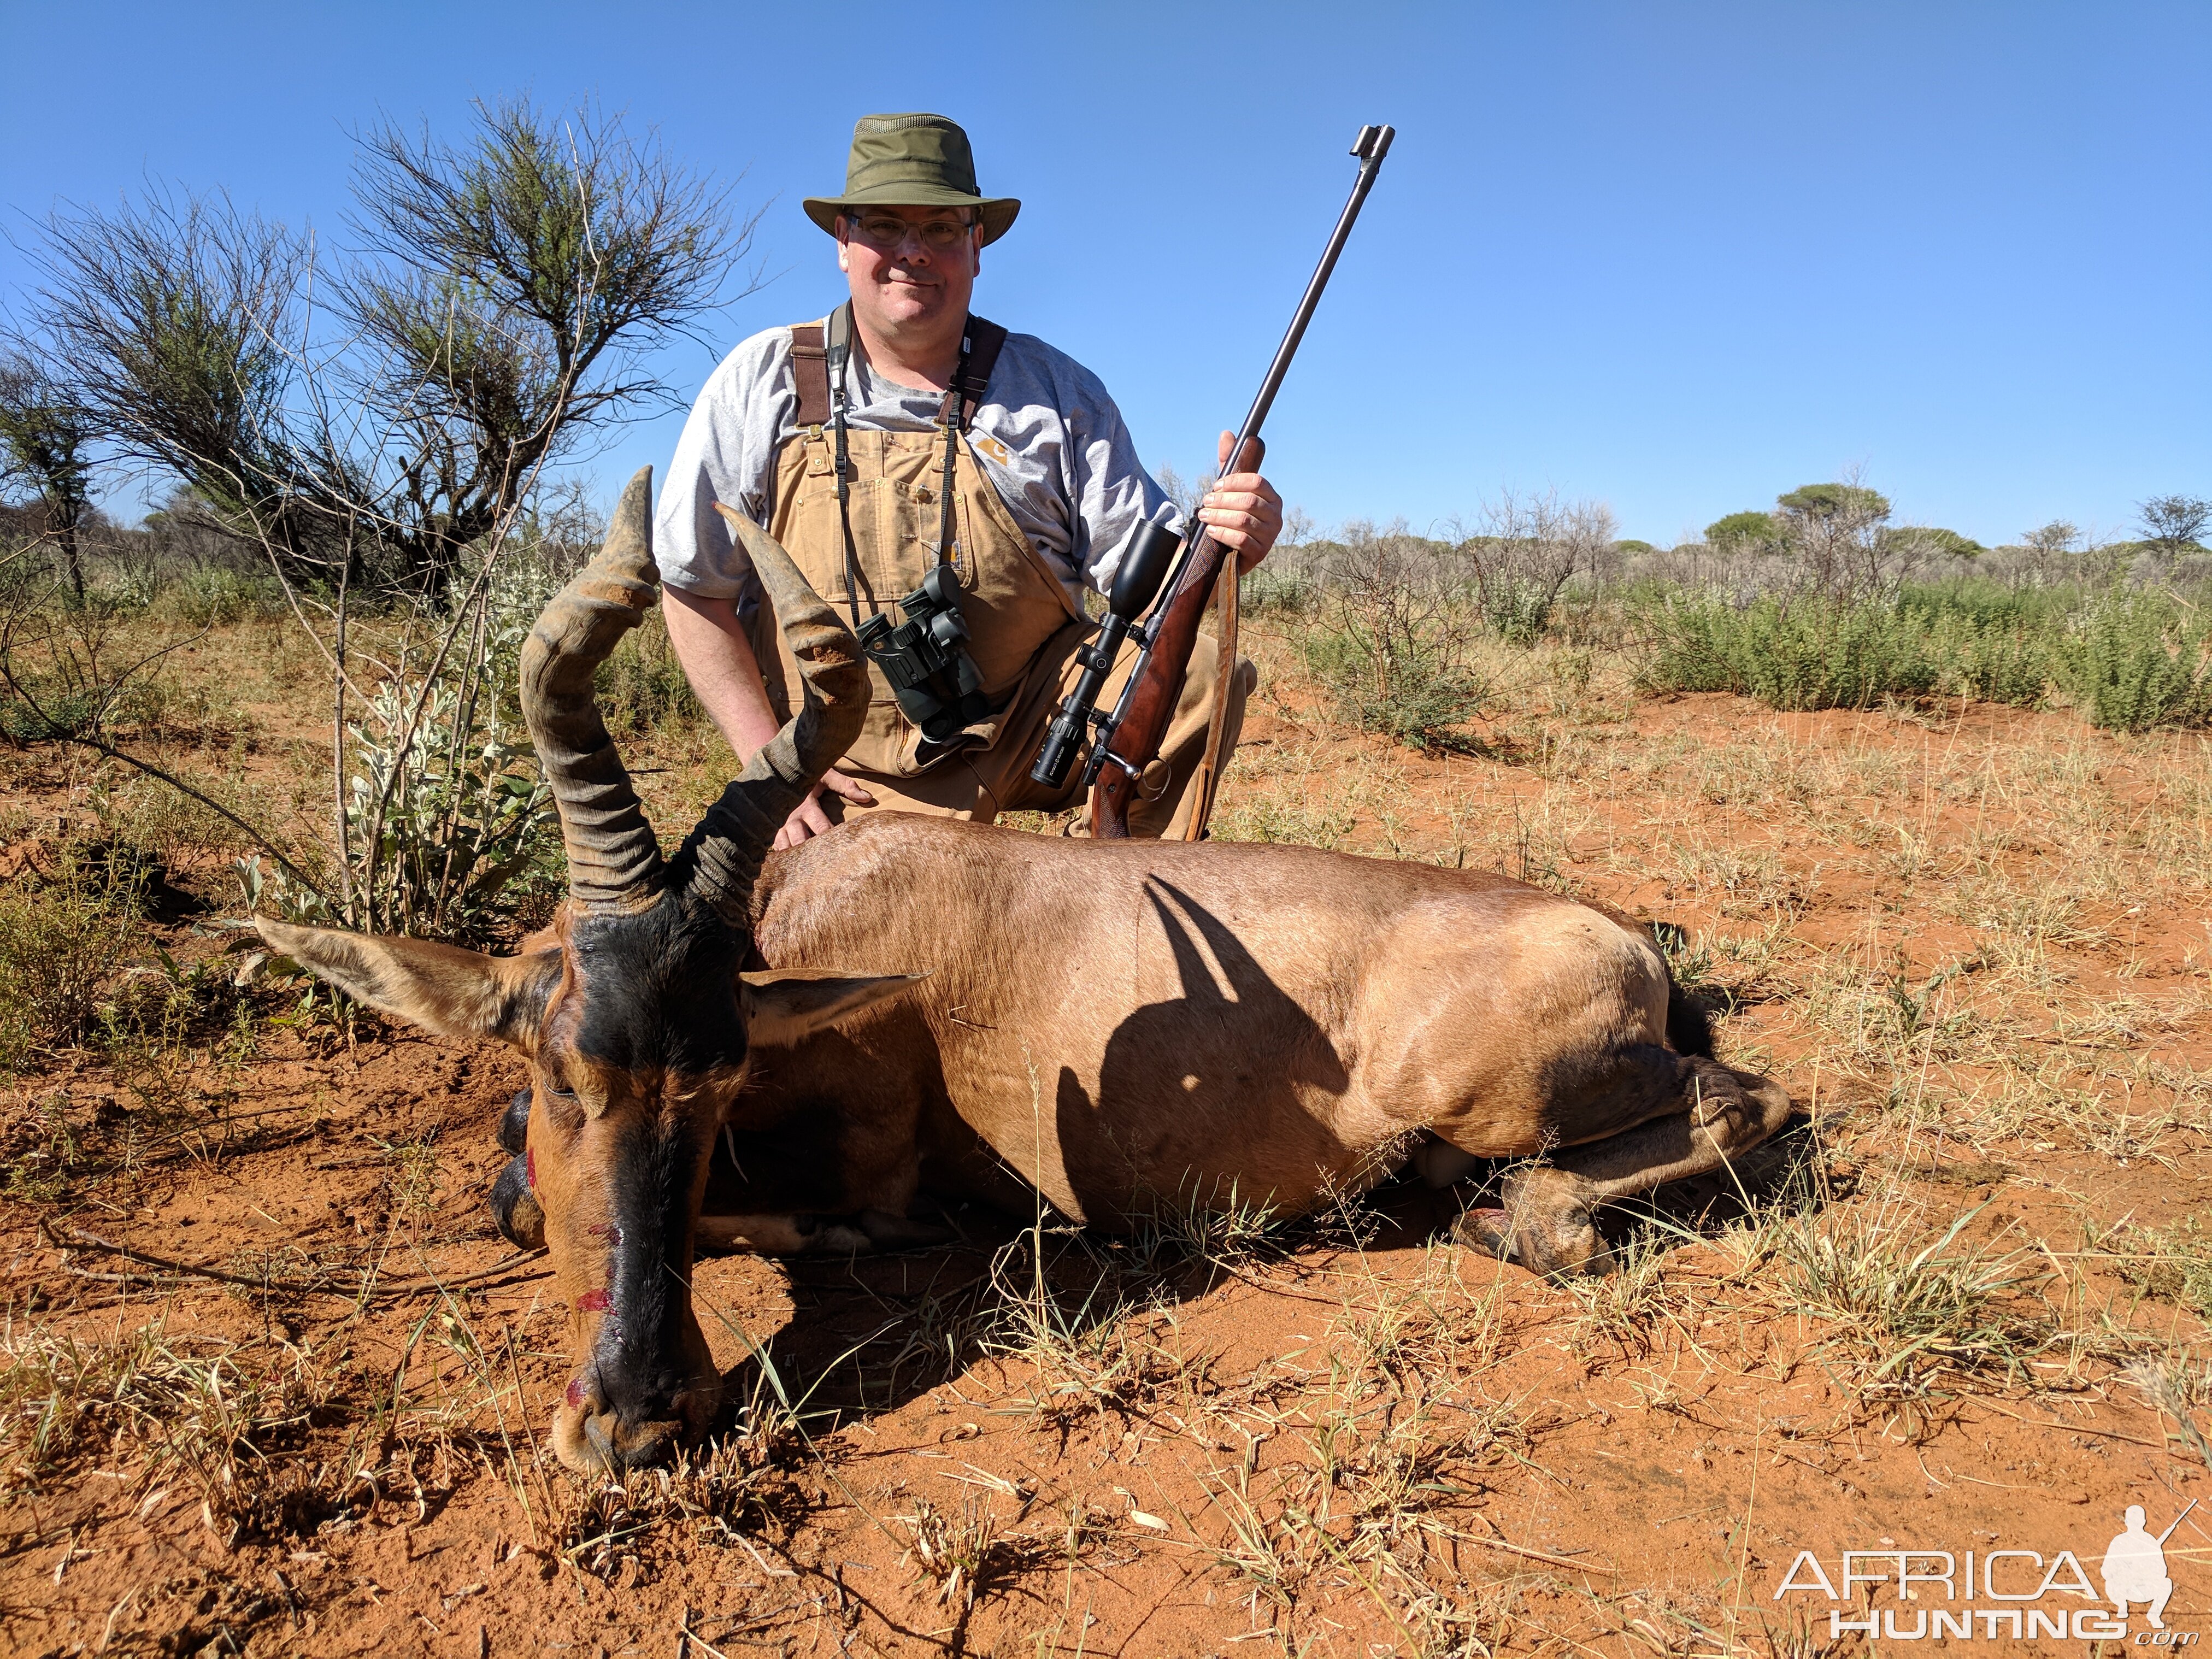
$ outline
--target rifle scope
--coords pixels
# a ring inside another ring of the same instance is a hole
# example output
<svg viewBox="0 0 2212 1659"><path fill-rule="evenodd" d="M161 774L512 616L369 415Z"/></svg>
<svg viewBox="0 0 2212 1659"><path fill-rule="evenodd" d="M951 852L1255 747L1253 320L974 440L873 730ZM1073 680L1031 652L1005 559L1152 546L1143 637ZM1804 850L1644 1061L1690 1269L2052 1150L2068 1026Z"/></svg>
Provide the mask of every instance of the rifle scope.
<svg viewBox="0 0 2212 1659"><path fill-rule="evenodd" d="M1072 696L1061 705L1030 775L1033 781L1055 789L1064 786L1086 738L1086 726L1107 719L1095 706L1124 640L1156 598L1181 539L1162 525L1149 521L1139 524L1124 549L1109 599L1109 611L1092 641L1077 652L1085 671Z"/></svg>

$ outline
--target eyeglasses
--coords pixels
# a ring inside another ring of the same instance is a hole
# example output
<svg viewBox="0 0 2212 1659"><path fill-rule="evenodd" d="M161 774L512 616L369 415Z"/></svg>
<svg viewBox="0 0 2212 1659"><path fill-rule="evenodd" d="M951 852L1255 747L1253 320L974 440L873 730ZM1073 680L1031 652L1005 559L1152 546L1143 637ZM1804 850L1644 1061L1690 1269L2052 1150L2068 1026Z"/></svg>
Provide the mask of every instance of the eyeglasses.
<svg viewBox="0 0 2212 1659"><path fill-rule="evenodd" d="M971 223L936 218L917 225L890 213L863 213L844 216L848 233L881 251L894 251L903 246L909 233L917 235L926 251L939 253L947 252L962 244L972 233Z"/></svg>

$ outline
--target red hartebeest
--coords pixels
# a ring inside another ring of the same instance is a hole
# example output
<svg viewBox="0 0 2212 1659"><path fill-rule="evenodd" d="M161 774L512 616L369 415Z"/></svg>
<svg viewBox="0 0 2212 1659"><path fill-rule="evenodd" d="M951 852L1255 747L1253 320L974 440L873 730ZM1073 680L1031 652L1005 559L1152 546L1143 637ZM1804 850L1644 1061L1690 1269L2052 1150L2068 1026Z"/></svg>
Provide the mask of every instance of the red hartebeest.
<svg viewBox="0 0 2212 1659"><path fill-rule="evenodd" d="M775 828L859 728L869 693L856 642L763 532L738 528L805 678L805 706L665 861L590 696L593 669L654 600L646 472L627 490L605 548L540 617L523 658L523 708L562 816L571 891L555 927L506 959L415 941L263 922L270 944L362 1000L451 1036L501 1036L530 1056L533 1080L494 1205L510 1236L548 1244L570 1316L575 1370L553 1429L565 1462L621 1466L659 1459L705 1429L720 1389L687 1294L691 1260L702 1240L783 1251L912 1243L929 1234L908 1217L918 1192L1027 1199L1009 1169L1074 1218L1112 1226L1153 1203L1260 1202L1292 1210L1372 1182L1413 1158L1439 1185L1486 1158L1542 1158L1506 1182L1503 1209L1469 1211L1459 1236L1543 1272L1601 1270L1607 1259L1591 1218L1598 1206L1714 1168L1773 1133L1790 1109L1778 1085L1714 1061L1703 1015L1679 993L1649 934L1618 915L1507 879L1284 847L1090 842L884 813L771 855Z"/></svg>

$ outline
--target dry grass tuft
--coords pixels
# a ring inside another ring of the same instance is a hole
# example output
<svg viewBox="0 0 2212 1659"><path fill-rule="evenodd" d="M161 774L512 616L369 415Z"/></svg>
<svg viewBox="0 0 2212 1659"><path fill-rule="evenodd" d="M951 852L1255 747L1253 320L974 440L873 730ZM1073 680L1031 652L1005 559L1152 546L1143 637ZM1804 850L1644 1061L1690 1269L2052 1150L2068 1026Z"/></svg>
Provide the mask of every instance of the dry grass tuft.
<svg viewBox="0 0 2212 1659"><path fill-rule="evenodd" d="M246 1536L293 1534L334 1513L338 1506L329 1467L308 1468L290 1454L305 1443L309 1428L339 1401L339 1386L309 1350L277 1341L249 1351L228 1341L179 1334L158 1318L130 1332L93 1342L34 1325L11 1325L0 1338L0 1491L36 1491L90 1456L119 1458L136 1463L142 1492L181 1479L200 1494L202 1522L228 1544Z"/></svg>

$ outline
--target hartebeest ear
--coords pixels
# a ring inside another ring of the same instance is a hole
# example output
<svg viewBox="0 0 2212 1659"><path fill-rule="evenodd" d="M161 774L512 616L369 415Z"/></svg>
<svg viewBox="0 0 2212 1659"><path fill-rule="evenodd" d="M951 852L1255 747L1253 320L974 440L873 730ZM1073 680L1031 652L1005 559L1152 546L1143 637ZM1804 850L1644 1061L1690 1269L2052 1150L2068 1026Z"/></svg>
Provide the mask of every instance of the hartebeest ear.
<svg viewBox="0 0 2212 1659"><path fill-rule="evenodd" d="M892 997L927 975L850 976L815 970L793 969L741 973L738 996L750 1044L786 1048L856 1012Z"/></svg>
<svg viewBox="0 0 2212 1659"><path fill-rule="evenodd" d="M496 1037L528 1050L534 1045L547 1000L559 980L562 954L557 948L514 957L495 957L448 945L408 939L290 925L256 918L258 929L270 945L355 998L447 1037Z"/></svg>

